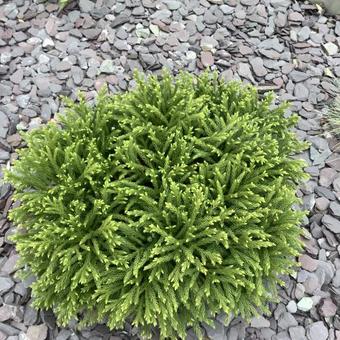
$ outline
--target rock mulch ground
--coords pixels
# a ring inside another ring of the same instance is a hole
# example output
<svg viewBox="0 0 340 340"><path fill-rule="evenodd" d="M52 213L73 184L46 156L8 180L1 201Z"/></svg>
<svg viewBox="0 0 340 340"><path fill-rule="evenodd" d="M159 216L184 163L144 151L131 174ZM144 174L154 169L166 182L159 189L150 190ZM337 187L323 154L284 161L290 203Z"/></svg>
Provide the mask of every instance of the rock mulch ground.
<svg viewBox="0 0 340 340"><path fill-rule="evenodd" d="M16 157L15 148L22 143L18 131L31 129L48 121L61 109L59 95L65 95L74 98L78 88L84 92L89 101L93 99L98 89L106 82L112 92L125 90L132 85L131 77L134 69L155 73L165 66L175 73L183 69L196 73L207 67L218 69L225 80L238 79L258 85L261 92L271 89L277 92L279 99L292 102L292 111L299 113L300 118L296 132L300 138L311 142L311 148L301 156L309 163L306 170L312 177L298 193L310 215L304 222L306 249L300 260L303 266L294 277L285 278L286 287L280 291L281 303L271 306L272 314L253 319L249 325L237 318L227 326L217 317L215 330L205 326L208 338L219 340L256 339L287 340L340 340L340 249L340 146L337 140L322 133L320 112L336 93L331 78L340 76L340 20L319 14L315 6L289 0L100 0L95 1L79 0L79 5L73 4L58 15L58 6L52 3L27 0L0 1L0 165L2 169ZM32 309L28 282L21 282L14 276L17 257L15 250L8 238L14 228L6 219L11 203L11 188L4 183L0 188L0 340L87 339L138 339L137 330L127 324L124 331L110 332L103 324L77 333L72 326L58 329L52 312L38 312Z"/></svg>

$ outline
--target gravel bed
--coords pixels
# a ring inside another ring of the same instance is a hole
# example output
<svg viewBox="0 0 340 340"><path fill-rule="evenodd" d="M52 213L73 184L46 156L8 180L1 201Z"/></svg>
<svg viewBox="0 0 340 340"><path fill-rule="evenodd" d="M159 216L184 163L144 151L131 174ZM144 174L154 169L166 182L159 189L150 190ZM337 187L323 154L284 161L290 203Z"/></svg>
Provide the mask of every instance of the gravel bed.
<svg viewBox="0 0 340 340"><path fill-rule="evenodd" d="M55 3L26 0L0 1L0 171L17 157L15 149L22 144L18 131L32 129L52 119L55 113L61 110L60 95L76 98L77 90L83 91L90 102L105 82L112 92L123 91L133 85L132 74L134 69L158 74L164 66L176 73L183 69L197 74L205 68L217 69L225 80L238 79L257 85L262 92L272 90L276 92L280 101L288 100L292 103L291 111L299 114L300 118L296 132L300 138L311 143L310 149L299 156L309 162L306 170L312 177L298 192L303 201L303 208L311 212L304 222L306 250L299 260L303 264L296 275L284 279L287 287L280 290L280 303L271 306L271 315L253 319L250 324L236 317L226 326L218 316L215 330L204 325L208 339L221 340L261 339L266 340L340 340L340 142L322 131L322 112L337 92L332 79L340 76L340 20L322 15L314 5L288 0L148 0L80 0L59 13L58 7ZM15 277L15 266L18 256L9 238L15 228L6 218L12 203L10 186L0 183L0 340L89 339L139 339L137 330L127 323L125 329L111 332L103 324L78 332L73 323L67 328L58 328L52 311L35 311L31 306L29 282L22 282ZM195 339L189 331L187 339Z"/></svg>

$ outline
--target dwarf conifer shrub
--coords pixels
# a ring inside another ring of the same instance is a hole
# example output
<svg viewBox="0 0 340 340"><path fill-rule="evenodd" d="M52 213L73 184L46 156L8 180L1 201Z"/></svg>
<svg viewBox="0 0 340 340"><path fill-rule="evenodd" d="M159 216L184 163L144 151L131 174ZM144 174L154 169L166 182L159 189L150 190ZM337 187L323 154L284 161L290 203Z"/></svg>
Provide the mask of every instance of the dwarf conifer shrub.
<svg viewBox="0 0 340 340"><path fill-rule="evenodd" d="M59 117L59 121L26 134L27 148L20 150L19 159L7 176L17 190L15 196L22 204L11 211L11 217L19 228L14 238L27 275L34 274L37 279L32 288L36 307L53 308L62 324L66 324L71 318L81 319L84 324L106 321L110 328L122 328L124 320L130 320L148 336L153 326L158 326L162 338L185 338L186 328L191 327L200 335L200 322L208 322L220 311L249 317L267 309L266 304L276 298L276 285L281 282L277 275L291 272L295 263L293 259L301 249L299 221L304 214L291 208L297 201L295 194L296 185L303 177L302 162L289 157L305 147L290 130L296 121L295 117L284 118L285 106L273 107L271 94L260 100L255 88L237 83L225 83L206 73L197 78L185 73L174 79L165 72L162 79L137 77L137 88L128 92L111 96L104 92L99 95L96 105L91 108L82 97L78 104L69 100L67 113Z"/></svg>

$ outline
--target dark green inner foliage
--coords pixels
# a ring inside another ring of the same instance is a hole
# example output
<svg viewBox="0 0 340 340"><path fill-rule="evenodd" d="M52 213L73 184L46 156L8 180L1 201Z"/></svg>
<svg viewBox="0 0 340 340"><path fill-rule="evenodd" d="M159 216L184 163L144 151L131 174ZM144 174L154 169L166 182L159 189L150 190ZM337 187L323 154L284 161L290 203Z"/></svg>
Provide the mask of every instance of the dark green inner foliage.
<svg viewBox="0 0 340 340"><path fill-rule="evenodd" d="M200 334L200 321L208 322L220 311L249 317L267 309L267 302L275 300L278 275L289 273L294 265L293 257L301 250L299 222L303 214L292 209L297 200L295 196L296 185L304 176L301 161L289 157L305 148L290 130L296 121L296 117L284 118L285 106L273 107L271 94L260 100L255 88L237 83L225 83L206 73L199 77L183 74L174 79L166 72L162 79L137 77L137 87L132 91L112 96L102 91L94 107L88 106L83 98L79 103L68 102L68 111L59 120L25 135L28 147L20 151L20 158L6 177L14 184L20 205L12 211L11 217L19 229L14 238L28 275L34 274L37 280L32 286L36 307L53 308L62 324L76 317L85 324L105 321L112 328L122 327L125 319L132 320L148 336L153 326L158 326L162 338L184 338L188 326Z"/></svg>

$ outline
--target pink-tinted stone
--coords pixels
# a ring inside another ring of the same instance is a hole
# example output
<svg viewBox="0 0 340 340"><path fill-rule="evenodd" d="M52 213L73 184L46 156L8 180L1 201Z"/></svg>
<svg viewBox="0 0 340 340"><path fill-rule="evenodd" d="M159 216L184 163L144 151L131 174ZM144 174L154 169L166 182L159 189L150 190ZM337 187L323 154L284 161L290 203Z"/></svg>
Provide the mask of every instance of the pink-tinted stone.
<svg viewBox="0 0 340 340"><path fill-rule="evenodd" d="M326 317L330 317L335 315L337 310L337 308L336 306L330 298L326 298L328 299L323 300L320 307L320 312L322 316Z"/></svg>
<svg viewBox="0 0 340 340"><path fill-rule="evenodd" d="M316 199L315 204L316 209L320 211L323 211L327 209L330 203L328 199L324 197L320 197Z"/></svg>
<svg viewBox="0 0 340 340"><path fill-rule="evenodd" d="M40 325L29 326L28 330L27 331L26 337L31 340L45 340L47 336L48 332L48 329L46 325L42 324Z"/></svg>
<svg viewBox="0 0 340 340"><path fill-rule="evenodd" d="M335 333L335 338L336 340L340 340L340 331L338 330L336 330Z"/></svg>
<svg viewBox="0 0 340 340"><path fill-rule="evenodd" d="M201 61L203 66L206 67L212 66L214 63L214 58L211 52L207 51L203 51L201 54Z"/></svg>
<svg viewBox="0 0 340 340"><path fill-rule="evenodd" d="M319 182L320 185L325 187L329 187L330 186L337 175L337 171L332 168L325 168L320 171Z"/></svg>
<svg viewBox="0 0 340 340"><path fill-rule="evenodd" d="M291 12L293 13L289 13L288 18L290 21L294 21L296 22L301 21L301 23L304 19L304 18L301 13L297 12Z"/></svg>
<svg viewBox="0 0 340 340"><path fill-rule="evenodd" d="M47 20L45 28L48 35L53 36L57 34L57 29L58 25L57 20L53 17L49 17L49 19Z"/></svg>
<svg viewBox="0 0 340 340"><path fill-rule="evenodd" d="M318 261L314 259L308 255L306 254L304 254L299 257L299 261L301 264L302 268L311 272L315 271L316 270L318 265Z"/></svg>

